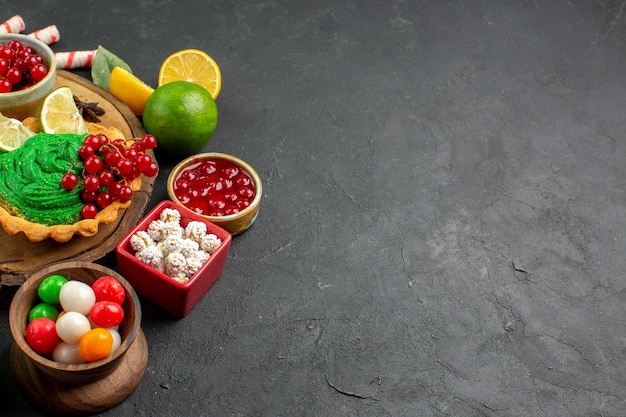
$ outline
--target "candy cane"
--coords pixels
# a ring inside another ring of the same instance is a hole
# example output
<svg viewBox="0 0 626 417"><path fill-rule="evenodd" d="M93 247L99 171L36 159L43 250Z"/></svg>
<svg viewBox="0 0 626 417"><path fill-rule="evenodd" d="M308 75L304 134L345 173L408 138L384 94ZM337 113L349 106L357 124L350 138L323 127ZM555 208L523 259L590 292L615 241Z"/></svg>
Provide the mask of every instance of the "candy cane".
<svg viewBox="0 0 626 417"><path fill-rule="evenodd" d="M51 25L44 28L29 34L29 36L33 37L49 45L56 42L60 39L60 34L56 26L57 25Z"/></svg>
<svg viewBox="0 0 626 417"><path fill-rule="evenodd" d="M25 23L20 15L15 15L0 25L0 33L19 33L25 29Z"/></svg>
<svg viewBox="0 0 626 417"><path fill-rule="evenodd" d="M57 67L63 69L69 69L85 67L90 67L92 63L93 57L95 56L96 50L86 50L83 51L59 52L55 53L55 58Z"/></svg>

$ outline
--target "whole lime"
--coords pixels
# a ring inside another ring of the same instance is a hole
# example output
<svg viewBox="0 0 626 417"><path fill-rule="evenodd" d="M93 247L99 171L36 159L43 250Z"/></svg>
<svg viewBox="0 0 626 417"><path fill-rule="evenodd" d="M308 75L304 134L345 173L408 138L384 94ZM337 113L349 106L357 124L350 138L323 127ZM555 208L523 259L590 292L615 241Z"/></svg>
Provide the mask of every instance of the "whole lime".
<svg viewBox="0 0 626 417"><path fill-rule="evenodd" d="M206 144L212 136L218 121L218 113L216 104L210 93L204 88L198 84L186 81L175 81L160 86L151 94L146 103L143 114L143 123L146 131L156 137L159 148L170 153L179 154L188 154L196 152Z"/></svg>

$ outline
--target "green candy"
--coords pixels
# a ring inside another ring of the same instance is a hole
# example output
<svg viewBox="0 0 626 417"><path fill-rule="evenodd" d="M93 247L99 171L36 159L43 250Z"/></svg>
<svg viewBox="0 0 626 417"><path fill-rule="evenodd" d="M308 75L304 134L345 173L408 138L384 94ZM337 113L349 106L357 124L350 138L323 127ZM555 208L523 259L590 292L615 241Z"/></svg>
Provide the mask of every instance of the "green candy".
<svg viewBox="0 0 626 417"><path fill-rule="evenodd" d="M47 276L41 283L38 289L38 295L41 300L45 303L52 304L59 304L59 294L62 286L67 282L66 278L60 275L55 275Z"/></svg>
<svg viewBox="0 0 626 417"><path fill-rule="evenodd" d="M30 310L29 317L29 322L37 318L48 318L54 321L57 319L59 312L56 306L45 302L36 305Z"/></svg>

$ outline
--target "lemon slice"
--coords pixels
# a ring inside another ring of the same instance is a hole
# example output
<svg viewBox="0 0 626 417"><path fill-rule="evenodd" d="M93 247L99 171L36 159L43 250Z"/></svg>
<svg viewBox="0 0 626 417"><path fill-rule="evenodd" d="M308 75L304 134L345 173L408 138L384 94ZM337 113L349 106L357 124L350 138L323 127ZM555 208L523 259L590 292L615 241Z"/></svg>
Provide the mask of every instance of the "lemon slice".
<svg viewBox="0 0 626 417"><path fill-rule="evenodd" d="M40 123L43 132L54 134L63 133L82 134L87 133L87 129L86 124L79 111L74 100L72 91L69 87L65 86L54 90L43 100L40 116Z"/></svg>
<svg viewBox="0 0 626 417"><path fill-rule="evenodd" d="M109 91L117 98L129 106L135 115L142 116L146 101L155 89L146 84L136 76L128 71L116 65L110 74Z"/></svg>
<svg viewBox="0 0 626 417"><path fill-rule="evenodd" d="M18 148L29 138L35 134L23 125L19 120L13 118L9 118L1 114L0 115L0 153L8 152Z"/></svg>
<svg viewBox="0 0 626 417"><path fill-rule="evenodd" d="M158 77L158 85L160 86L169 82L182 80L196 83L202 86L209 91L214 100L217 98L220 92L222 82L220 69L215 60L206 53L196 49L186 49L174 53L167 57L161 65Z"/></svg>

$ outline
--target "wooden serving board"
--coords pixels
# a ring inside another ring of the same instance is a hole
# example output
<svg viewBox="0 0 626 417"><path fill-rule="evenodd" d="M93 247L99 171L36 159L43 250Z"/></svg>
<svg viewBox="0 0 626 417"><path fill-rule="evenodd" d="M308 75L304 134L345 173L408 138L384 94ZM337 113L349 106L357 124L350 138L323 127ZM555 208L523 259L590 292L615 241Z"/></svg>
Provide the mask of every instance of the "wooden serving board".
<svg viewBox="0 0 626 417"><path fill-rule="evenodd" d="M5 309L9 307L11 299L21 284L34 272L51 264L62 261L97 261L113 251L120 240L142 217L150 198L156 177L148 178L143 176L141 189L133 194L132 203L127 209L119 212L117 222L107 225L100 225L98 233L91 237L74 236L69 242L60 243L50 239L35 243L29 241L22 233L10 237L0 226L0 308ZM141 137L145 132L141 123L128 107L109 93L86 79L67 71L58 71L56 86L69 86L80 101L97 102L105 111L100 123L105 126L116 126L127 138Z"/></svg>

